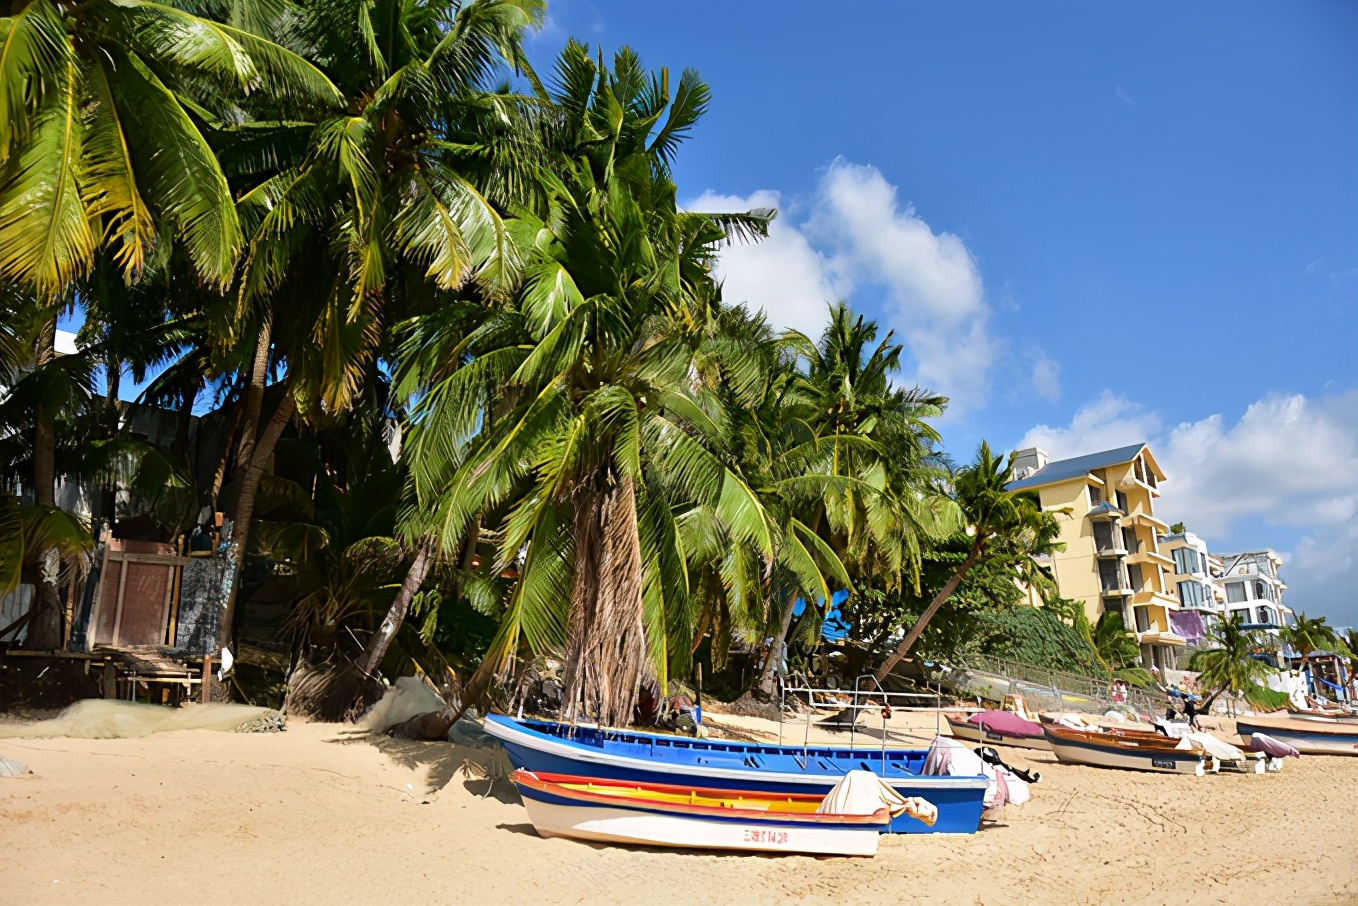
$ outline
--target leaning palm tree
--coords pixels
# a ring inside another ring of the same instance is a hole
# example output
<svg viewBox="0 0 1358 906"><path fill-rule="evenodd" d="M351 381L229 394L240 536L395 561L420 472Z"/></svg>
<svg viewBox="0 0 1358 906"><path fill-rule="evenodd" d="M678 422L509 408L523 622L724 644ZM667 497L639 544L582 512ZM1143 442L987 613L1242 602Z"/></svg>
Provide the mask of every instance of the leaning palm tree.
<svg viewBox="0 0 1358 906"><path fill-rule="evenodd" d="M777 458L784 481L804 495L796 504L811 532L830 541L850 570L867 579L884 576L892 586L905 580L918 585L922 543L951 534L959 525L956 506L939 490L944 473L935 457L939 436L931 421L941 415L947 400L916 388L906 389L895 386L903 348L890 333L878 341L878 326L840 303L831 307L829 322L818 342L790 332L786 341L805 370L795 369L791 392L781 397L777 420L785 420L799 442ZM765 695L773 690L773 666L790 631L795 592L780 600L772 626L772 644L755 686Z"/></svg>
<svg viewBox="0 0 1358 906"><path fill-rule="evenodd" d="M1193 654L1190 664L1193 670L1199 671L1198 687L1212 690L1201 710L1207 710L1215 699L1226 691L1235 699L1263 684L1274 670L1269 664L1254 656L1262 641L1257 632L1246 629L1244 617L1238 613L1217 621L1208 631L1206 646Z"/></svg>
<svg viewBox="0 0 1358 906"><path fill-rule="evenodd" d="M988 444L983 440L974 463L959 470L953 481L955 498L967 523L966 532L970 539L965 558L937 593L893 653L883 662L876 674L878 681L883 680L908 653L933 617L957 588L969 570L985 557L1000 555L1014 567L1016 581L1032 583L1039 568L1034 558L1062 548L1054 539L1060 533L1054 515L1043 510L1035 494L1008 492L1007 487L1012 480L1012 461L994 456Z"/></svg>

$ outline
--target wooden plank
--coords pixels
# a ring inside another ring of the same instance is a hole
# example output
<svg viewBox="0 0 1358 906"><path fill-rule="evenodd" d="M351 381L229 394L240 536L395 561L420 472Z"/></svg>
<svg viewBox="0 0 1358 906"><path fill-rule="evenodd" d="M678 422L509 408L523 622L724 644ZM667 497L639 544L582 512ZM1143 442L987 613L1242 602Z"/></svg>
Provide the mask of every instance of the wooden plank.
<svg viewBox="0 0 1358 906"><path fill-rule="evenodd" d="M109 555L112 560L124 562L170 565L178 566L187 562L188 558L176 555L115 552Z"/></svg>
<svg viewBox="0 0 1358 906"><path fill-rule="evenodd" d="M101 681L102 696L106 699L117 699L117 688L116 667L111 659L105 659L102 666Z"/></svg>
<svg viewBox="0 0 1358 906"><path fill-rule="evenodd" d="M205 704L210 703L211 670L212 660L212 655L209 654L204 656L202 670L202 676L200 690L200 701Z"/></svg>
<svg viewBox="0 0 1358 906"><path fill-rule="evenodd" d="M103 602L104 586L108 577L108 570L111 534L106 525L101 533L104 546L98 584L95 590L89 621L86 631L86 648L92 648L96 642L100 614Z"/></svg>
<svg viewBox="0 0 1358 906"><path fill-rule="evenodd" d="M183 567L179 566L174 569L173 585L170 592L171 596L171 612L167 636L166 646L175 647L177 640L177 629L180 607L180 595L182 584Z"/></svg>
<svg viewBox="0 0 1358 906"><path fill-rule="evenodd" d="M115 606L115 616L111 642L115 646L119 644L120 632L123 615L126 581L129 570L127 563L121 563L118 593Z"/></svg>

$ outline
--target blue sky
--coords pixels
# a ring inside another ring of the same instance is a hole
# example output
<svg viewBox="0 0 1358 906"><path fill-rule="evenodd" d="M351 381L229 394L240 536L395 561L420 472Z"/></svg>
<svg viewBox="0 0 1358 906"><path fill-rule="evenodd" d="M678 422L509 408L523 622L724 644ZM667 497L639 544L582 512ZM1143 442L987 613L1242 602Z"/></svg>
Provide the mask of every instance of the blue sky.
<svg viewBox="0 0 1358 906"><path fill-rule="evenodd" d="M763 307L777 323L814 331L829 300L842 297L897 331L910 349L909 376L956 399L943 427L950 451L965 459L983 436L1004 449L1035 442L1060 457L1147 439L1171 476L1158 512L1204 535L1217 551L1270 546L1285 554L1289 604L1342 625L1358 619L1358 3L976 3L615 2L556 0L531 52L541 73L569 34L610 51L630 43L651 67L696 68L713 88L713 105L678 161L681 196L693 208L776 204L781 215L768 242L727 252L721 264L728 297Z"/></svg>

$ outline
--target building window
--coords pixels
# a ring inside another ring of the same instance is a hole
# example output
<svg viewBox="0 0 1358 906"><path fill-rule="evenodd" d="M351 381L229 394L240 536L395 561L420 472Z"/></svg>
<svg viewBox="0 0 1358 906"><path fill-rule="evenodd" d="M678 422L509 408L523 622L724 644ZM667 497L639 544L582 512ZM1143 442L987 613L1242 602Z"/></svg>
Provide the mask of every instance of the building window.
<svg viewBox="0 0 1358 906"><path fill-rule="evenodd" d="M1141 569L1139 565L1132 565L1128 567L1128 574L1130 582L1129 587L1135 591L1141 591L1143 587L1143 579Z"/></svg>
<svg viewBox="0 0 1358 906"><path fill-rule="evenodd" d="M1105 560L1099 561L1099 570L1101 586L1104 591L1116 591L1122 587L1119 581L1119 575L1118 566L1116 562Z"/></svg>
<svg viewBox="0 0 1358 906"><path fill-rule="evenodd" d="M1146 607L1134 607L1135 623L1138 632L1147 632L1150 628L1150 622Z"/></svg>
<svg viewBox="0 0 1358 906"><path fill-rule="evenodd" d="M1190 574L1196 571L1198 552L1190 548L1182 547L1173 550L1173 558L1175 562L1176 571L1180 574Z"/></svg>
<svg viewBox="0 0 1358 906"><path fill-rule="evenodd" d="M1244 582L1232 582L1226 584L1227 603L1240 603L1247 600L1246 585Z"/></svg>
<svg viewBox="0 0 1358 906"><path fill-rule="evenodd" d="M1123 548L1133 554L1138 553L1140 548L1136 536L1135 530L1128 527L1123 527L1121 531L1123 542Z"/></svg>
<svg viewBox="0 0 1358 906"><path fill-rule="evenodd" d="M1204 593L1206 589L1201 583L1190 581L1178 582L1178 591L1181 603L1186 607L1201 607L1207 603L1207 597Z"/></svg>
<svg viewBox="0 0 1358 906"><path fill-rule="evenodd" d="M1271 600L1270 589L1264 582L1256 580L1254 584L1254 598L1258 600Z"/></svg>
<svg viewBox="0 0 1358 906"><path fill-rule="evenodd" d="M1259 607L1257 610L1257 622L1264 625L1269 625L1273 622L1270 609L1266 607Z"/></svg>
<svg viewBox="0 0 1358 906"><path fill-rule="evenodd" d="M1126 494L1121 491L1116 491L1116 505L1124 514L1129 512L1128 501Z"/></svg>
<svg viewBox="0 0 1358 906"><path fill-rule="evenodd" d="M1199 573L1203 575L1208 575L1208 563L1206 554L1202 552L1198 552L1199 560Z"/></svg>
<svg viewBox="0 0 1358 906"><path fill-rule="evenodd" d="M1101 550L1107 550L1113 548L1113 535L1111 526L1105 521L1094 523L1094 533L1096 549Z"/></svg>
<svg viewBox="0 0 1358 906"><path fill-rule="evenodd" d="M1089 494L1091 503L1091 507L1096 507L1101 503L1103 499L1101 490L1097 487L1089 486Z"/></svg>

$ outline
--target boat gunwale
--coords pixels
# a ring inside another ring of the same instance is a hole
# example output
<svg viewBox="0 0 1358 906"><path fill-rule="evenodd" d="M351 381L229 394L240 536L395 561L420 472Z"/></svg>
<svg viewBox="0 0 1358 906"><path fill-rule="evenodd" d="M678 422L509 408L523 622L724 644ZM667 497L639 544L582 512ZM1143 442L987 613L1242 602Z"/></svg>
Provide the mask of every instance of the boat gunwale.
<svg viewBox="0 0 1358 906"><path fill-rule="evenodd" d="M657 764L670 774L742 781L754 776L765 782L833 786L837 774L794 773L747 768L736 768L675 762L653 762L646 759L628 755L611 754L597 748L538 732L505 715L492 715L486 717L502 717L504 722L487 719L483 725L486 732L504 743L529 747L539 752L572 761L605 764L619 768L647 771L658 771ZM991 781L984 775L962 776L911 774L881 778L891 785L922 785L939 789L987 790Z"/></svg>
<svg viewBox="0 0 1358 906"><path fill-rule="evenodd" d="M1172 746L1163 747L1138 745L1134 739L1127 743L1107 742L1096 739L1088 739L1099 735L1062 728L1047 727L1049 741L1053 746L1054 753L1056 745L1087 749L1104 753L1135 756L1159 757L1168 755L1176 761L1194 761L1205 763L1205 753L1194 749L1182 749ZM1068 735L1059 735L1051 730L1064 729Z"/></svg>
<svg viewBox="0 0 1358 906"><path fill-rule="evenodd" d="M610 781L606 779L546 773L540 774L520 768L513 772L510 779L514 784L584 805L588 804L699 819L720 819L726 821L755 821L764 823L821 826L877 827L890 824L892 815L885 806L868 815L833 813L776 811L772 809L747 809L665 802L642 798L626 799L606 794L572 788L568 783L656 790L660 792L688 792L708 794L708 798L732 798L731 793L748 792L665 784L651 784L634 781ZM777 798L815 801L825 798L806 794L790 794Z"/></svg>

